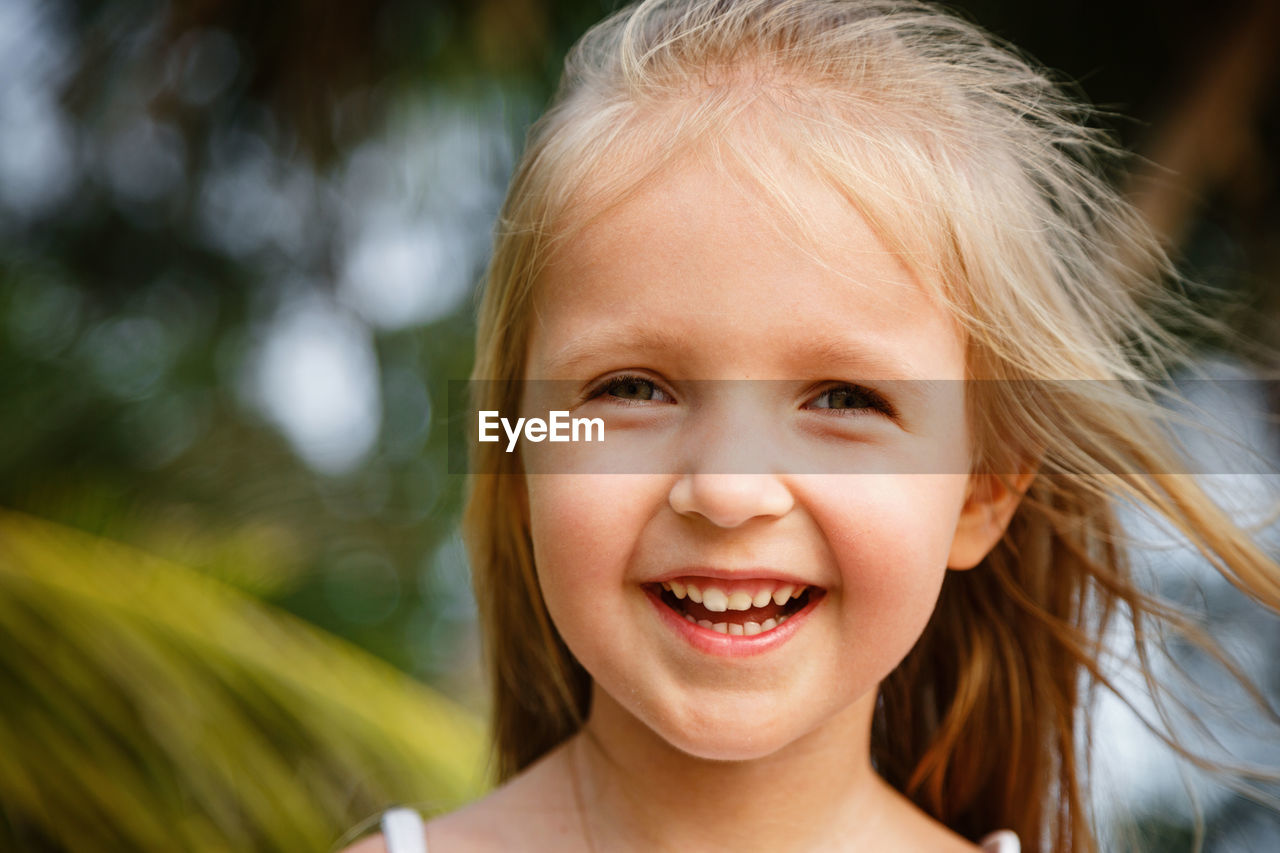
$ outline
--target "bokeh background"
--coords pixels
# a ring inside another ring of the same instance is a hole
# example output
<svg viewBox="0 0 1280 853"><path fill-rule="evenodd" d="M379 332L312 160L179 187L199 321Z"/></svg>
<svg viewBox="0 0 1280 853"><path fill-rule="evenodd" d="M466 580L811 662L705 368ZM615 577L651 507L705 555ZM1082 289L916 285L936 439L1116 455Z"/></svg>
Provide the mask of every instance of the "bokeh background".
<svg viewBox="0 0 1280 853"><path fill-rule="evenodd" d="M486 786L483 680L465 557L455 529L464 482L448 472L444 428L447 382L469 374L474 288L486 260L492 224L525 130L551 95L565 48L615 4L606 0L174 0L0 0L0 851L331 850L393 802L448 809ZM1195 294L1251 340L1280 345L1280 6L1275 0L970 1L955 6L1064 75L1105 111L1099 120L1141 156L1115 174L1202 287ZM1098 801L1116 850L1189 851L1195 832L1190 801L1173 761L1118 702L1099 706ZM1232 594L1157 526L1150 574L1172 595L1198 605L1273 699L1280 689L1278 623ZM1209 851L1280 850L1278 813L1193 775ZM1241 710L1230 727L1189 735L1275 769L1280 751ZM1254 376L1223 340L1198 340L1210 369L1245 381ZM1226 478L1224 496L1275 497L1274 479ZM1260 406L1280 410L1271 385L1243 382ZM1179 658L1188 682L1212 685L1200 660ZM1264 430L1258 449L1276 460L1280 442Z"/></svg>

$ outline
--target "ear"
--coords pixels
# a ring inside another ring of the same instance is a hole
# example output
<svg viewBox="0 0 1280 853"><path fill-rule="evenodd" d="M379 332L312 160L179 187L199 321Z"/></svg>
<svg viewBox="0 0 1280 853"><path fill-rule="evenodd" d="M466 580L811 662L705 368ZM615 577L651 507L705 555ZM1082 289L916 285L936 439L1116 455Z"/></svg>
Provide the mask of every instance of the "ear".
<svg viewBox="0 0 1280 853"><path fill-rule="evenodd" d="M1026 472L1011 478L992 474L974 474L970 476L967 496L959 517L948 560L948 568L965 571L976 566L995 546L1003 534L1034 476L1034 472Z"/></svg>

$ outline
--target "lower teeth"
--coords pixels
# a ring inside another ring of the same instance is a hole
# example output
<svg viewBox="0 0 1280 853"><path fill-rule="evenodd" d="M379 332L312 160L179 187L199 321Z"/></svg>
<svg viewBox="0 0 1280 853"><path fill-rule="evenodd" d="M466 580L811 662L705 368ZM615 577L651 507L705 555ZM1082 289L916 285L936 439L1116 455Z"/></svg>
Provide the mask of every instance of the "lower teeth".
<svg viewBox="0 0 1280 853"><path fill-rule="evenodd" d="M724 634L738 636L744 635L751 636L769 631L779 626L789 618L789 614L774 618L770 618L761 623L754 622L738 623L729 623L725 622L713 623L707 619L695 620L691 614L685 614L685 619L691 623Z"/></svg>

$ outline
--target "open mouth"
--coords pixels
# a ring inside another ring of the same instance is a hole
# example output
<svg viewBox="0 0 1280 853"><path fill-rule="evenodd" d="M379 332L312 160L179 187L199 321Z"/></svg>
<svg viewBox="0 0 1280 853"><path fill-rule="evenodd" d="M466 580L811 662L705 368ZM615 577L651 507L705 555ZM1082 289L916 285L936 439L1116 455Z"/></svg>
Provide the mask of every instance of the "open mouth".
<svg viewBox="0 0 1280 853"><path fill-rule="evenodd" d="M667 607L690 623L724 634L738 636L756 636L773 630L821 598L826 592L818 587L762 580L730 584L712 579L683 578L647 585Z"/></svg>

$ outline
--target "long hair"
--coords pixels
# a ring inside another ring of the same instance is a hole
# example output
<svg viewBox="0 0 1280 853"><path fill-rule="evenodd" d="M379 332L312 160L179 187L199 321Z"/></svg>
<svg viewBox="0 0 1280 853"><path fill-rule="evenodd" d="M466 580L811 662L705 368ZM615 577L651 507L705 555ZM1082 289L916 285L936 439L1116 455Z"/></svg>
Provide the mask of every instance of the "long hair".
<svg viewBox="0 0 1280 853"><path fill-rule="evenodd" d="M533 128L502 211L479 317L473 405L481 409L514 410L524 372L534 284L555 247L597 212L624 199L672 159L698 149L750 181L804 240L804 207L751 153L763 138L842 193L958 319L968 335L969 411L974 423L976 469L1002 474L1034 465L1036 476L1001 542L975 571L950 573L921 640L882 685L871 758L883 777L935 818L971 839L1000 826L1016 830L1028 851L1096 851L1085 795L1088 699L1096 685L1109 686L1104 640L1116 618L1128 621L1143 650L1156 628L1180 629L1241 677L1180 612L1141 590L1131 578L1115 507L1120 500L1146 506L1176 526L1231 582L1272 608L1280 608L1280 569L1203 492L1163 434L1169 406L1144 384L1187 362L1188 354L1167 330L1170 318L1195 318L1164 283L1174 274L1157 241L1106 178L1118 152L1089 123L1089 112L1032 63L967 21L912 0L645 0L598 24L571 50L557 99ZM493 680L494 733L499 779L506 780L579 729L588 714L590 679L560 639L541 599L524 512L519 457L483 443L472 450L473 479L464 520ZM1161 688L1145 650L1138 665L1153 691Z"/></svg>

